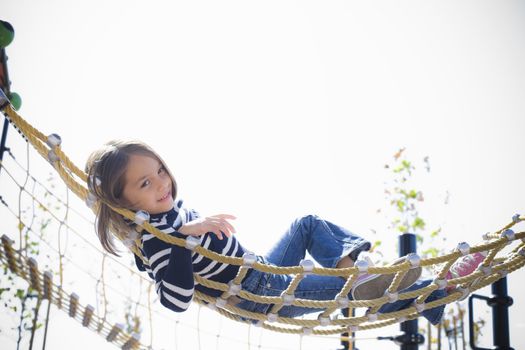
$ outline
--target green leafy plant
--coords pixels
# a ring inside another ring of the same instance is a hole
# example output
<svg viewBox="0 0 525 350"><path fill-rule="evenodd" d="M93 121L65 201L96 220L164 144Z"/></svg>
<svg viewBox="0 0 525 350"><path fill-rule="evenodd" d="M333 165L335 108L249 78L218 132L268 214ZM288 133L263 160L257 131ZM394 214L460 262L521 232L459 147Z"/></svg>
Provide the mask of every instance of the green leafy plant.
<svg viewBox="0 0 525 350"><path fill-rule="evenodd" d="M20 348L22 339L26 334L30 334L30 349L32 346L36 330L42 327L42 323L38 322L39 311L41 304L41 299L36 291L32 289L28 283L20 277L15 275L10 271L6 263L2 263L1 266L3 274L0 277L0 301L2 306L14 314L19 314L17 325L11 329L17 331L17 349ZM44 237L50 226L52 220L51 215L47 209L51 207L60 208L59 202L45 191L44 198L46 202L44 205L33 202L32 205L20 210L20 217L18 221L17 228L20 239L23 243L18 250L19 254L26 257L38 258L40 254L40 239ZM50 177L47 181L49 186L53 187L54 178ZM1 333L6 331L0 328ZM7 202L2 204L7 206Z"/></svg>
<svg viewBox="0 0 525 350"><path fill-rule="evenodd" d="M422 170L427 176L431 170L429 156L425 156L419 163L408 158L405 147L395 153L391 161L384 166L388 179L385 183L384 191L387 207L378 211L386 216L388 223L387 230L396 234L411 233L416 235L418 247L418 253L424 257L436 257L442 253L445 239L442 234L442 227L431 227L422 213L422 208L425 201L425 197L422 182L418 182ZM451 326L460 322L463 326L463 310L459 306L457 310L450 310L450 314L438 328L438 337L433 337L430 324L420 329L421 333L426 334L427 340L427 349L431 350L434 345L441 349L441 329L445 330L448 336L451 332L462 337L464 342L463 332L457 332L458 328L451 331ZM382 241L375 241L373 249L378 250ZM449 200L445 200L445 206Z"/></svg>
<svg viewBox="0 0 525 350"><path fill-rule="evenodd" d="M388 173L388 180L385 184L385 198L389 206L386 211L389 218L388 230L398 234L405 233L415 233L418 244L418 250L421 255L431 257L437 256L440 252L439 246L442 245L444 239L441 235L441 227L429 228L427 221L421 213L421 207L425 201L425 197L423 189L419 188L416 179L422 168L427 175L431 170L429 156L424 157L420 162L411 161L407 156L405 148L402 148L394 154L392 161L383 166Z"/></svg>

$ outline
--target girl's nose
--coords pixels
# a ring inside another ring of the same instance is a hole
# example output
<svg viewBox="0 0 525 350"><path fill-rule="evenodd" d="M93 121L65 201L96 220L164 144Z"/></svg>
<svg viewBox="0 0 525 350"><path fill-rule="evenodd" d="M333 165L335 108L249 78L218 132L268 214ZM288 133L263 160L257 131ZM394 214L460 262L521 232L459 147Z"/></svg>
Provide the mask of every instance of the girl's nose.
<svg viewBox="0 0 525 350"><path fill-rule="evenodd" d="M170 181L170 178L166 176L167 177L159 176L157 179L157 185L158 189L162 189L161 190L166 188Z"/></svg>

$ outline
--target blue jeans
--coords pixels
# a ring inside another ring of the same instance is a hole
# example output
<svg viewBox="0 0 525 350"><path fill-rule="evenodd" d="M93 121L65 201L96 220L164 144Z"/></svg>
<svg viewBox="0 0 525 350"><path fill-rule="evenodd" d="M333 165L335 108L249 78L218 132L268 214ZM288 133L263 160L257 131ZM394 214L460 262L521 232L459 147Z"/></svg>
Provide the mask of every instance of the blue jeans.
<svg viewBox="0 0 525 350"><path fill-rule="evenodd" d="M287 231L265 257L259 257L261 262L278 266L297 266L304 257L307 251L322 267L334 268L341 259L346 256L356 256L358 252L370 249L370 243L364 239L339 226L313 215L308 215L294 221ZM294 292L295 298L318 300L333 300L343 287L345 281L339 277L310 274L303 278ZM266 296L280 296L294 277L291 275L282 275L251 270L242 283L243 289L257 295ZM320 309L308 308L290 305L282 307L277 314L282 317L297 317L309 313L323 311ZM257 303L243 299L237 306L247 311L266 314L271 310L272 304ZM399 310L411 305L413 300L402 300L383 305L379 312L389 312ZM423 311L422 315L434 324L439 322L443 314L444 306ZM446 296L445 290L436 290L427 298L427 302ZM419 289L432 282L428 281L419 281L406 290Z"/></svg>

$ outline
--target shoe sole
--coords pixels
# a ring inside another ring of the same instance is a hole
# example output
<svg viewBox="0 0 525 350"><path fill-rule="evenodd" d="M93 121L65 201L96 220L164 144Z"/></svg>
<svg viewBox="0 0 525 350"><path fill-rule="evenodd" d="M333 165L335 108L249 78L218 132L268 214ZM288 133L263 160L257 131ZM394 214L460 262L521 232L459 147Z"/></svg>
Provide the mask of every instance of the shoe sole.
<svg viewBox="0 0 525 350"><path fill-rule="evenodd" d="M383 296L385 292L391 284L396 274L383 274L371 275L369 279L364 279L358 284L353 286L351 293L353 300L370 300L379 298ZM413 285L421 275L422 271L422 267L418 267L409 270L405 275L399 285L398 290L399 291L403 290ZM404 258L394 262L394 265L400 264L405 261Z"/></svg>

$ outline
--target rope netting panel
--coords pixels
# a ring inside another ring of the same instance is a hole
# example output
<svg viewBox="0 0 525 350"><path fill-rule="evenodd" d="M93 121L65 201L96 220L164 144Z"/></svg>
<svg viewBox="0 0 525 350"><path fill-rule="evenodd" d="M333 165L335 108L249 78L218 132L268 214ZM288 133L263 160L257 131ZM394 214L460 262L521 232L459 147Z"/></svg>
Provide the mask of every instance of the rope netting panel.
<svg viewBox="0 0 525 350"><path fill-rule="evenodd" d="M195 282L222 292L220 297L214 298L196 291L194 295L194 301L208 306L227 318L241 322L254 323L266 329L282 333L326 335L378 328L419 317L422 311L464 299L473 291L491 284L525 265L525 232L514 232L514 226L525 220L521 215L514 215L511 222L495 232L483 235L484 243L472 246L462 242L450 253L435 257L422 259L415 255L406 256L402 263L384 266L371 266L357 262L355 267L338 269L317 267L311 262L291 267L282 267L259 263L254 253L247 253L241 258L221 255L199 245L197 240L190 236L186 239L177 238L164 233L152 226L146 219L127 209L111 207L117 212L165 242L192 250L205 257L223 263L239 266L239 272L230 284L214 282L195 275ZM89 192L86 185L87 175L75 165L61 149L59 136L55 134L47 136L35 128L16 113L5 96L0 96L0 108L11 123L27 140L44 159L48 160L70 190L92 208L97 206L96 198ZM294 298L294 292L301 280L308 274L342 277L346 282L334 300L313 300ZM294 275L293 280L281 296L273 297L256 295L241 289L241 284L250 268L269 273ZM372 300L351 300L347 297L356 279L362 273L395 275L383 296ZM398 288L409 269L433 266L437 272L434 281L426 287L408 292L398 292ZM478 252L489 252L479 268L469 275L449 280L444 279L451 266L462 256ZM285 304L323 310L317 319L301 319L281 317L277 314ZM273 305L268 314L249 312L228 304L228 298L235 295L246 300ZM412 306L395 312L379 313L381 306L394 300L416 299ZM345 308L367 308L365 316L330 318L334 311ZM136 234L135 237L118 236L122 243L138 256L142 257L139 248L142 240ZM444 288L448 285L457 287L445 297L428 303L424 302L433 291Z"/></svg>
<svg viewBox="0 0 525 350"><path fill-rule="evenodd" d="M37 294L40 299L46 299L62 310L85 327L97 333L105 338L108 342L112 342L116 345L125 350L136 349L145 349L146 347L139 342L140 336L137 332L131 334L125 331L123 324L118 323L111 325L102 317L96 314L94 306L89 305L85 306L80 303L78 294L66 292L62 287L53 282L53 274L51 271L41 272L35 259L26 257L13 247L14 242L4 234L1 238L0 260L6 264L11 272L26 280Z"/></svg>

